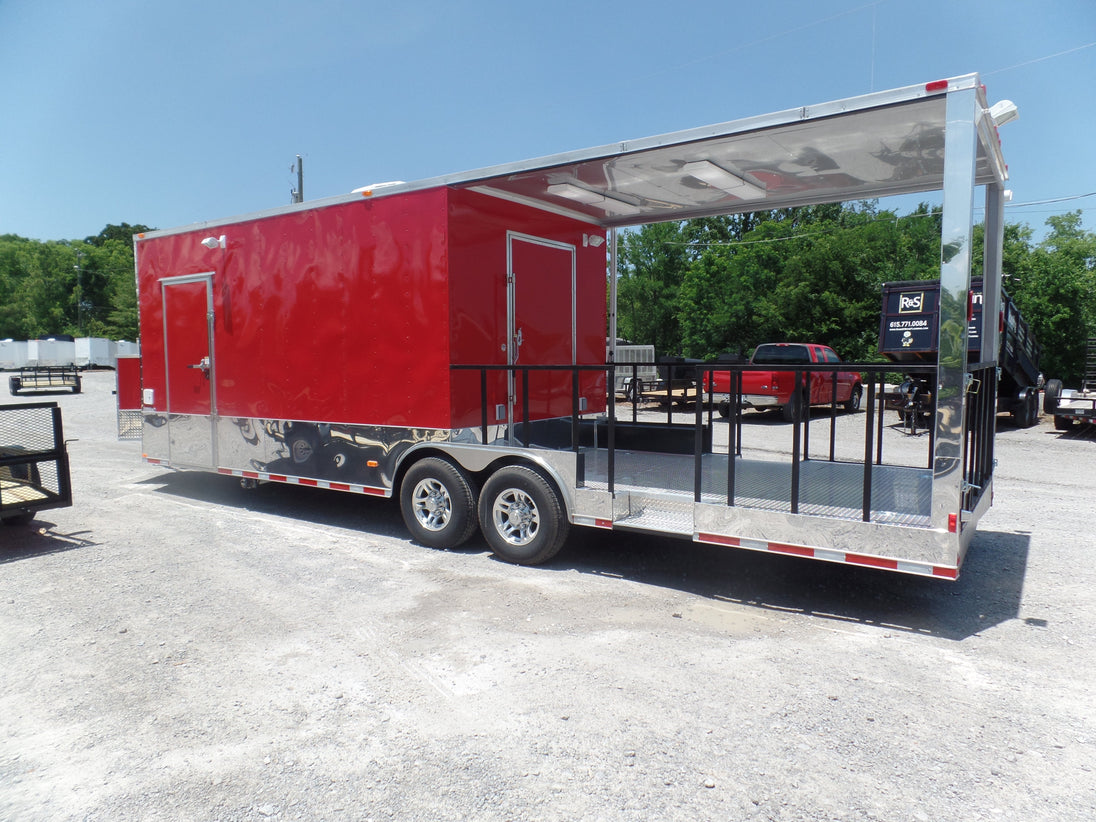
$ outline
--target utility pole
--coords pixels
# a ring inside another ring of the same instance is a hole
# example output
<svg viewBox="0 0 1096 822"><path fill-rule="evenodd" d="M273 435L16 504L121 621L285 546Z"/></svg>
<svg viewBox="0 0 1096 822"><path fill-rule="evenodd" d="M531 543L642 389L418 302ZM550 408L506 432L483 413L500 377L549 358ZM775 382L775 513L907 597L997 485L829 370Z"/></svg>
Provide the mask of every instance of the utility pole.
<svg viewBox="0 0 1096 822"><path fill-rule="evenodd" d="M303 202L303 160L299 153L296 157L297 189L291 190L292 199L291 203L299 203ZM290 170L293 170L292 165Z"/></svg>
<svg viewBox="0 0 1096 822"><path fill-rule="evenodd" d="M77 303L78 313L78 332L79 336L83 336L83 311L84 297L82 283L82 261L84 254L78 251L76 254L77 264L73 266L77 274L77 286L78 299Z"/></svg>

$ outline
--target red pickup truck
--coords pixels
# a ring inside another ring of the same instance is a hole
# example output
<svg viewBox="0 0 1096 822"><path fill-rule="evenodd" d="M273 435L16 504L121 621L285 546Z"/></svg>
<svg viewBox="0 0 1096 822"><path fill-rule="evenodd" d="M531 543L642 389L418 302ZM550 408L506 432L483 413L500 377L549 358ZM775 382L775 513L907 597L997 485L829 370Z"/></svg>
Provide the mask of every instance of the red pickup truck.
<svg viewBox="0 0 1096 822"><path fill-rule="evenodd" d="M804 405L829 405L833 399L833 372L804 372L801 376L802 391L794 392L795 371L769 371L743 371L742 376L742 402L744 407L764 410L780 408L786 420L791 421L800 416ZM777 365L785 367L812 364L838 364L842 361L832 349L825 345L797 343L770 343L760 345L756 348L750 361L750 365ZM837 374L836 399L848 412L859 410L863 390L861 373L838 370ZM725 417L730 413L731 389L730 372L712 372L711 389L720 414Z"/></svg>

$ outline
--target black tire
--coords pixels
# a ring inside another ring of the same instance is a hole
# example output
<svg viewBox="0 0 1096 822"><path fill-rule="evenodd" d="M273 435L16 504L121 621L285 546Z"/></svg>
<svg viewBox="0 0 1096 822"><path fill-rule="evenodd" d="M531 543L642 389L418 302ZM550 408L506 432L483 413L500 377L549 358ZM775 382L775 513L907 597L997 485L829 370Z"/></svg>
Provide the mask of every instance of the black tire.
<svg viewBox="0 0 1096 822"><path fill-rule="evenodd" d="M717 408L719 415L723 418L729 418L730 414L730 405L729 401L722 401L718 404Z"/></svg>
<svg viewBox="0 0 1096 822"><path fill-rule="evenodd" d="M804 410L807 406L803 396L799 391L791 395L788 403L783 406L781 410L783 418L786 422L793 422L804 418Z"/></svg>
<svg viewBox="0 0 1096 822"><path fill-rule="evenodd" d="M402 515L406 526L416 541L429 547L443 549L455 548L469 539L476 529L476 496L473 484L461 470L446 460L428 456L409 468L402 481L400 497Z"/></svg>
<svg viewBox="0 0 1096 822"><path fill-rule="evenodd" d="M540 473L526 466L506 466L488 478L479 499L479 517L481 529L494 554L505 561L520 565L534 565L546 562L556 555L566 540L569 528L559 496L553 485Z"/></svg>
<svg viewBox="0 0 1096 822"><path fill-rule="evenodd" d="M862 387L859 385L854 385L849 399L843 403L844 410L849 413L855 413L859 411L861 405L862 393Z"/></svg>
<svg viewBox="0 0 1096 822"><path fill-rule="evenodd" d="M1055 379L1051 379L1045 384L1043 409L1045 414L1054 414L1057 410L1063 387L1062 381Z"/></svg>
<svg viewBox="0 0 1096 822"><path fill-rule="evenodd" d="M1059 431L1068 431L1073 427L1074 421L1072 418L1055 415L1054 418L1054 428Z"/></svg>
<svg viewBox="0 0 1096 822"><path fill-rule="evenodd" d="M5 526L15 526L24 525L32 521L34 514L33 512L21 512L17 514L6 515L0 518L0 522Z"/></svg>

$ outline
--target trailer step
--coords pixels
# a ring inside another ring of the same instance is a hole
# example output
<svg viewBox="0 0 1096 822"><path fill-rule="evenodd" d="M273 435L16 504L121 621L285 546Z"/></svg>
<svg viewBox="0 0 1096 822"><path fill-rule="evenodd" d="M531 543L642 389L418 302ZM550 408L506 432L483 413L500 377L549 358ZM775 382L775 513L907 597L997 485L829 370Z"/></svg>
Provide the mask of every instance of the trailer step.
<svg viewBox="0 0 1096 822"><path fill-rule="evenodd" d="M614 528L641 530L690 536L694 534L693 504L690 500L632 494L628 497L630 514L614 522Z"/></svg>

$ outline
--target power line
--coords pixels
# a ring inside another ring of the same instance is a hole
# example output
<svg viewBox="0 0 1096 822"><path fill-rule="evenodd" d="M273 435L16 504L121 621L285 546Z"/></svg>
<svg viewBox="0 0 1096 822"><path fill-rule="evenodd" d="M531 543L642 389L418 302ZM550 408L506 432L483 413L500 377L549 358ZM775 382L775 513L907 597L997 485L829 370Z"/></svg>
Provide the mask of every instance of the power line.
<svg viewBox="0 0 1096 822"><path fill-rule="evenodd" d="M1059 57L1096 46L1096 41L1052 54L1019 63L1014 65L981 74L986 77L1034 64Z"/></svg>

